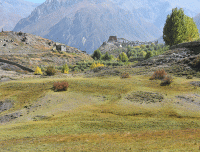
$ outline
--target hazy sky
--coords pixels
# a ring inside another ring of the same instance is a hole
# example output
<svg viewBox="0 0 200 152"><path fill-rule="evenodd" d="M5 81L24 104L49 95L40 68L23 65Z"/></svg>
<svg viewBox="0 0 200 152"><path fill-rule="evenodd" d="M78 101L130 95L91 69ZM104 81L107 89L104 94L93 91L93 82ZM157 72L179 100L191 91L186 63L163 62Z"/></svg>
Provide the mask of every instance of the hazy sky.
<svg viewBox="0 0 200 152"><path fill-rule="evenodd" d="M26 0L24 1L28 1L36 3L42 3L46 1L44 0Z"/></svg>

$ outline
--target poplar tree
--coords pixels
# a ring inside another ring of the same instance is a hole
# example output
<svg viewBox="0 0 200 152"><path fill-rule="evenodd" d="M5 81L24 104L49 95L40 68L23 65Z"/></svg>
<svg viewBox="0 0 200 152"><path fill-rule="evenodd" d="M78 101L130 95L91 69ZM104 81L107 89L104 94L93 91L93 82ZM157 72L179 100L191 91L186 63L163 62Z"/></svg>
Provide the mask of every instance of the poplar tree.
<svg viewBox="0 0 200 152"><path fill-rule="evenodd" d="M174 8L173 10L172 8L172 12L171 14L167 16L166 22L163 29L163 38L164 40L166 45L171 45L169 46L175 45L181 43L185 41L190 41L194 38L198 38L199 36L198 30L196 25L192 18L189 17L185 15L183 9Z"/></svg>

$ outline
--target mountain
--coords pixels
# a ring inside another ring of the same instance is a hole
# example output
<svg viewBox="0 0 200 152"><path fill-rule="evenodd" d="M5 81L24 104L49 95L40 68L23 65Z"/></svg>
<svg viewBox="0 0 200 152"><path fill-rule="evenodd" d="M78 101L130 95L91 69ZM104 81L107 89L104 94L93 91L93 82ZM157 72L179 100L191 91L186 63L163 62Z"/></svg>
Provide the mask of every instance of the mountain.
<svg viewBox="0 0 200 152"><path fill-rule="evenodd" d="M197 27L199 30L200 33L200 13L194 17L194 21L196 22Z"/></svg>
<svg viewBox="0 0 200 152"><path fill-rule="evenodd" d="M37 4L29 2L22 0L0 0L0 29L4 28L2 29L5 31L11 31L19 21L21 19L26 17L31 14L31 13L39 4Z"/></svg>
<svg viewBox="0 0 200 152"><path fill-rule="evenodd" d="M172 8L178 7L179 8L183 8L186 15L193 17L199 13L200 5L200 1L198 0L192 0L192 2L187 0L178 0L134 0L110 0L113 2L121 7L121 8L126 9L132 12L133 13L137 12L138 13L138 17L140 17L149 22L154 24L155 25L161 30L163 29L166 19L167 15L171 13Z"/></svg>
<svg viewBox="0 0 200 152"><path fill-rule="evenodd" d="M41 36L55 41L59 41L68 45L75 47L84 51L85 49L89 53L91 53L101 45L111 35L115 35L131 40L139 40L143 41L152 40L161 36L161 31L154 25L146 21L140 17L139 18L136 9L135 14L121 8L116 4L108 0L103 0L99 1L95 0L47 0L46 2L36 8L28 17L23 19L15 26L14 31L21 31Z"/></svg>

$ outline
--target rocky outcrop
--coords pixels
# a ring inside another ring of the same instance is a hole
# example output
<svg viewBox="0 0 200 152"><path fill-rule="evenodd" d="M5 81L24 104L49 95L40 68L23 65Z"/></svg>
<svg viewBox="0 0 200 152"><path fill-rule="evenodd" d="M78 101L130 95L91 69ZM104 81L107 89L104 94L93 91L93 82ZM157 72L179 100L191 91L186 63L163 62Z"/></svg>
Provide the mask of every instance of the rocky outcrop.
<svg viewBox="0 0 200 152"><path fill-rule="evenodd" d="M6 63L9 64L14 65L22 69L23 70L30 72L34 72L35 71L31 69L26 67L14 62L3 59L0 58L0 62Z"/></svg>
<svg viewBox="0 0 200 152"><path fill-rule="evenodd" d="M170 49L181 48L195 48L193 49L198 48L200 48L200 41L195 41L193 42L188 42L175 45L170 47ZM200 54L200 49L199 52Z"/></svg>

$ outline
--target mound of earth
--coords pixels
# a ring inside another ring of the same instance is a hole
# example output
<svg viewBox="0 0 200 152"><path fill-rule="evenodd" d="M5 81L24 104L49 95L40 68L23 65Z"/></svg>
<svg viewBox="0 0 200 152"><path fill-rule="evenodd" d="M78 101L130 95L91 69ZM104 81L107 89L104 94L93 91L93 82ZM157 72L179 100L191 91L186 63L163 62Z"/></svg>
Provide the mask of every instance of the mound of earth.
<svg viewBox="0 0 200 152"><path fill-rule="evenodd" d="M200 95L196 94L193 94L189 95L182 95L176 96L177 100L178 98L177 103L180 104L180 102L184 102L190 104L191 104L195 107L196 107L200 108Z"/></svg>
<svg viewBox="0 0 200 152"><path fill-rule="evenodd" d="M151 103L162 102L164 98L164 96L160 94L156 93L150 92L136 91L138 92L134 92L126 96L125 98L133 102L148 103L146 104Z"/></svg>
<svg viewBox="0 0 200 152"><path fill-rule="evenodd" d="M143 61L139 62L136 66L140 66L138 67L145 66L152 67L165 68L168 73L172 73L178 76L189 75L193 75L197 77L200 77L200 71L199 67L200 63L200 42L198 41L196 42L190 42L181 44L174 46L171 47L169 51L166 52L161 55L155 56Z"/></svg>

